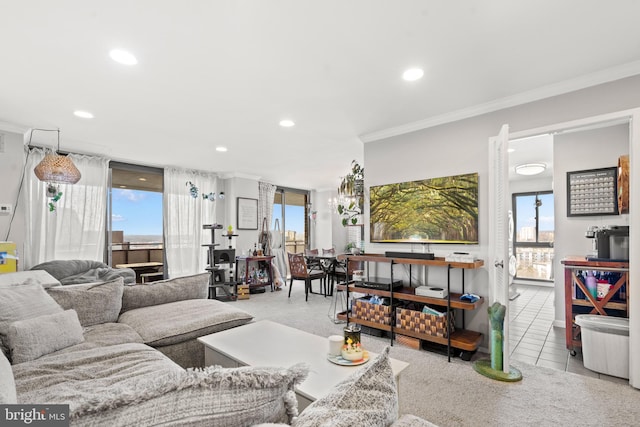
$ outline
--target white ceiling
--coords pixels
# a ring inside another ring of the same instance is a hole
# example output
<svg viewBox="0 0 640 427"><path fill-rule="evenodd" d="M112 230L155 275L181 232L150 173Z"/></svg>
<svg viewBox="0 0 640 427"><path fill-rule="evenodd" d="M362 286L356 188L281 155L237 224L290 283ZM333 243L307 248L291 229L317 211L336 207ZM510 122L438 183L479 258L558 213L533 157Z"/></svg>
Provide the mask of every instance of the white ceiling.
<svg viewBox="0 0 640 427"><path fill-rule="evenodd" d="M0 119L5 129L61 128L64 151L104 154L116 160L156 166L167 165L256 176L276 184L309 189L334 189L354 158L362 161L364 141L444 120L494 106L526 101L584 86L640 73L640 1L564 0L458 0L342 0L192 0L188 1L148 0L95 2L83 0L0 1ZM110 60L107 52L116 47L128 49L137 56L139 64L128 68ZM399 76L412 65L424 68L426 76L417 82L405 82ZM75 109L92 111L96 118L87 121L71 115ZM297 126L285 130L277 125L282 118L292 118ZM217 145L227 146L227 154L214 151Z"/></svg>

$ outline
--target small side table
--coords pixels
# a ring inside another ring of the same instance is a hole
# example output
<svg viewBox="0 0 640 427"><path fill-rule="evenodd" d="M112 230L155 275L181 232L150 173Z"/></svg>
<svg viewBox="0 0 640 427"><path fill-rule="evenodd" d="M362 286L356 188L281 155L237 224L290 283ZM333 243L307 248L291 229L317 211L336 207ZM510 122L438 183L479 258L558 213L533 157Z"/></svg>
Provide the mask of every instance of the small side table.
<svg viewBox="0 0 640 427"><path fill-rule="evenodd" d="M276 256L271 255L267 256L236 256L236 261L235 280L238 281L239 262L245 262L245 269L244 276L242 279L243 283L248 284L250 289L260 288L270 286L272 292L274 291L272 270L271 266L272 260ZM249 274L249 268L251 262L256 262L259 264L259 268L263 268L267 273L267 281L259 283L252 283L252 279Z"/></svg>

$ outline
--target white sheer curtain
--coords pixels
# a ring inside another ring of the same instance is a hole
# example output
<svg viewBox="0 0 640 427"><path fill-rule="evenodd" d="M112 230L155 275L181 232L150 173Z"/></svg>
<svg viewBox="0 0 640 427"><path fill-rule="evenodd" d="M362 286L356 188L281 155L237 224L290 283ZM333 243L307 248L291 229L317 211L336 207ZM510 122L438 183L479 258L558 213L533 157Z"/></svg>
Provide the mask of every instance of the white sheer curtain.
<svg viewBox="0 0 640 427"><path fill-rule="evenodd" d="M203 225L216 223L216 204L221 202L219 198L213 202L203 198L201 194L218 193L216 174L198 171L173 168L165 168L164 175L164 223L165 253L167 260L166 270L169 277L176 277L205 272L207 250L200 245L211 242L211 230L203 230ZM189 191L188 181L192 183L199 189L198 198L193 198Z"/></svg>
<svg viewBox="0 0 640 427"><path fill-rule="evenodd" d="M267 231L273 226L271 220L272 222L274 198L276 190L276 185L264 182L259 182L258 220L258 232ZM262 230L262 225L265 217L266 219L266 230Z"/></svg>
<svg viewBox="0 0 640 427"><path fill-rule="evenodd" d="M27 162L24 185L23 198L26 214L26 228L25 251L22 257L25 269L46 261L54 260L83 259L104 261L107 203L108 159L102 157L68 154L82 175L80 181L75 184L59 184L59 190L63 195L55 204L55 211L50 211L48 205L50 201L46 193L47 184L39 180L32 171L44 157L47 151L39 148L27 149Z"/></svg>

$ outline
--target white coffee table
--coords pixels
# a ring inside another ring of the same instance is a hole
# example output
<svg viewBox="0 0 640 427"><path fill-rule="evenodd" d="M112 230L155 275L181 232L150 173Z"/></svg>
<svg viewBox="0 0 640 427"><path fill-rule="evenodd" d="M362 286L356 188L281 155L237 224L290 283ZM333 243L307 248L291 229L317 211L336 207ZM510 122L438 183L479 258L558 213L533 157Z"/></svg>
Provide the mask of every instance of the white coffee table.
<svg viewBox="0 0 640 427"><path fill-rule="evenodd" d="M205 347L205 365L220 365L224 367L253 366L270 366L287 368L297 363L304 362L310 365L311 369L306 380L296 388L299 410L301 411L312 402L328 393L333 387L356 371L364 368L378 355L370 352L370 361L362 365L354 366L340 366L327 360L328 340L329 339L267 320L263 320L198 338ZM390 359L393 372L398 383L400 373L410 364L394 359Z"/></svg>

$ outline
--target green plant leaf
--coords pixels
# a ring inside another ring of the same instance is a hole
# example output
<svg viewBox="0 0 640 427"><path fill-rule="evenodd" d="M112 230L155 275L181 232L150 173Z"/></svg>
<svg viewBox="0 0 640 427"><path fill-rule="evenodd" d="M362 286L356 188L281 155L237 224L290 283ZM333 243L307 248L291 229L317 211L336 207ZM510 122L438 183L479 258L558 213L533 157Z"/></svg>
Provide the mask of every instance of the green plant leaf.
<svg viewBox="0 0 640 427"><path fill-rule="evenodd" d="M348 219L347 218L343 218L342 220L342 224L343 226L347 226L348 222Z"/></svg>
<svg viewBox="0 0 640 427"><path fill-rule="evenodd" d="M351 218L351 221L353 225L356 225L358 220L357 217L356 218L355 216Z"/></svg>
<svg viewBox="0 0 640 427"><path fill-rule="evenodd" d="M344 206L342 205L338 205L337 209L339 214L342 215L344 212Z"/></svg>

